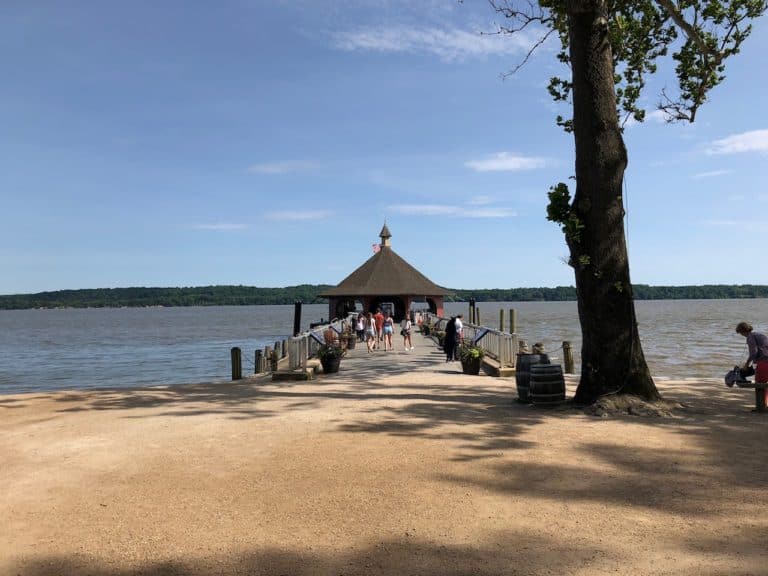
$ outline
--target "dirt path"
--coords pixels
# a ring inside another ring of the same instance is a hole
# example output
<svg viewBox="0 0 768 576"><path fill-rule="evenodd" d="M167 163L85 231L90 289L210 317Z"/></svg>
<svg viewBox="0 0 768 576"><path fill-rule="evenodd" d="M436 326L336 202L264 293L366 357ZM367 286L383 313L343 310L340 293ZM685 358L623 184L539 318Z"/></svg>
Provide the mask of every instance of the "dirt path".
<svg viewBox="0 0 768 576"><path fill-rule="evenodd" d="M750 413L751 392L728 390L717 382L658 381L664 396L688 405L673 418L597 417L569 408L545 410L515 403L514 380L464 376L436 352L423 347L408 359L380 356L345 363L339 375L302 383L250 382L196 385L126 391L118 390L0 397L0 520L0 575L298 574L307 575L664 574L680 576L768 574L767 416Z"/></svg>

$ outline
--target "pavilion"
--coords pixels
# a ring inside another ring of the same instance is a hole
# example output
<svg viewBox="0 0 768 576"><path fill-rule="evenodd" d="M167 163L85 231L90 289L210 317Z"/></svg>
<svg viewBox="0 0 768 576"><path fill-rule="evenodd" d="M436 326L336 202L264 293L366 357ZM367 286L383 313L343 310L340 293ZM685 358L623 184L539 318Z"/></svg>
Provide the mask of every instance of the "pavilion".
<svg viewBox="0 0 768 576"><path fill-rule="evenodd" d="M334 288L327 290L319 295L329 299L329 318L341 318L356 309L356 302L360 300L364 312L375 312L379 307L384 311L389 310L395 320L399 322L414 301L426 301L429 311L443 317L443 307L444 297L452 293L436 285L402 258L392 249L390 240L392 236L385 223L380 233L381 243L378 251Z"/></svg>

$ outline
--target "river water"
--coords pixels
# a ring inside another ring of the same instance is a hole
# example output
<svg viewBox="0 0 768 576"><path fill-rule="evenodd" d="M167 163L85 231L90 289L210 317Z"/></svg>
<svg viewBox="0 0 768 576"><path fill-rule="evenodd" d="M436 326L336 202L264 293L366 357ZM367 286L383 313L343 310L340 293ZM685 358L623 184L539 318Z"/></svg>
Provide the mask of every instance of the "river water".
<svg viewBox="0 0 768 576"><path fill-rule="evenodd" d="M289 336L293 327L293 305L273 306L36 310L0 311L0 394L100 387L124 387L225 380L230 376L230 347L241 346L244 354L243 372L247 371L254 351ZM654 376L677 378L718 378L746 357L745 339L733 332L737 321L748 320L760 331L768 331L768 299L748 300L636 301L636 310L644 353ZM542 342L545 349L557 357L562 341L571 341L579 369L580 332L575 302L520 302L511 303L478 303L482 323L498 329L500 309L504 309L508 329L509 309L516 309L518 335L530 343ZM326 304L303 306L302 329L328 315ZM447 303L446 315L467 314L468 306L464 303Z"/></svg>

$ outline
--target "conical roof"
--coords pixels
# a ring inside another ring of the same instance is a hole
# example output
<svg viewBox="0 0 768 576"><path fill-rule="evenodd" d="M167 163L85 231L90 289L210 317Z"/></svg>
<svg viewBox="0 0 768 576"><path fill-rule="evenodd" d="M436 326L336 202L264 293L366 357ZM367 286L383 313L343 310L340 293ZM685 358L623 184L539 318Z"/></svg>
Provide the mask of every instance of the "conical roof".
<svg viewBox="0 0 768 576"><path fill-rule="evenodd" d="M337 297L393 295L432 296L450 296L451 292L436 285L396 253L391 247L387 241L391 235L385 225L380 236L384 242L379 251L342 281L339 285L320 294L323 297Z"/></svg>

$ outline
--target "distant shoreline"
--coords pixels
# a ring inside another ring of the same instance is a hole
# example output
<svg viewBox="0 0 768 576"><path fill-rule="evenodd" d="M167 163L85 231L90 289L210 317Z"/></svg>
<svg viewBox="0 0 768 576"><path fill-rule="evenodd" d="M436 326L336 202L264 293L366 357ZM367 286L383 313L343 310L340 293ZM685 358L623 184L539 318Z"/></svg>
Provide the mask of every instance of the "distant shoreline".
<svg viewBox="0 0 768 576"><path fill-rule="evenodd" d="M324 304L328 301L318 295L331 285L304 285L279 288L264 288L244 286L214 286L169 288L145 287L85 289L52 291L30 294L0 295L0 310L110 308L186 307L199 306L289 305L298 301L307 304ZM635 300L753 299L768 298L768 285L711 285L689 286L652 286L640 284L632 286ZM572 286L496 289L449 289L454 296L446 298L446 302L464 302L472 298L479 302L559 302L576 300L576 289Z"/></svg>

